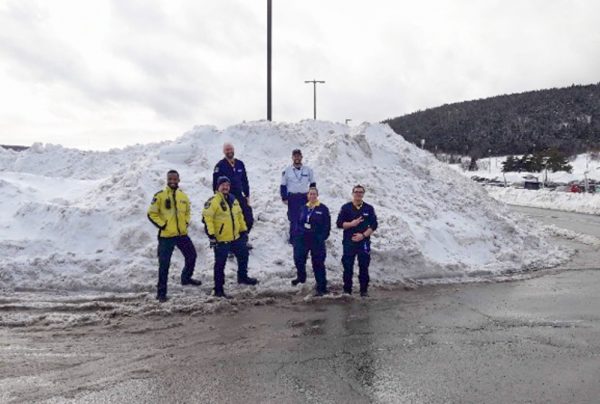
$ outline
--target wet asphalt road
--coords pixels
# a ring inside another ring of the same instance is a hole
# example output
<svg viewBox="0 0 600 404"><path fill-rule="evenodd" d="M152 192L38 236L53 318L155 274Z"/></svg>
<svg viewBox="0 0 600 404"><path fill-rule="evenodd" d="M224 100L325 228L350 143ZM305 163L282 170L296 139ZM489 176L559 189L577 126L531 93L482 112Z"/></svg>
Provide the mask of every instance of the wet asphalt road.
<svg viewBox="0 0 600 404"><path fill-rule="evenodd" d="M581 252L570 264L578 270L558 271L524 281L420 288L412 291L374 291L370 299L325 300L309 303L276 302L272 305L242 308L207 316L176 315L117 319L108 323L68 329L0 329L0 402L183 402L361 403L365 402L416 403L599 403L600 399L600 258L597 247L577 245ZM596 232L597 217L530 210L525 214L574 230Z"/></svg>

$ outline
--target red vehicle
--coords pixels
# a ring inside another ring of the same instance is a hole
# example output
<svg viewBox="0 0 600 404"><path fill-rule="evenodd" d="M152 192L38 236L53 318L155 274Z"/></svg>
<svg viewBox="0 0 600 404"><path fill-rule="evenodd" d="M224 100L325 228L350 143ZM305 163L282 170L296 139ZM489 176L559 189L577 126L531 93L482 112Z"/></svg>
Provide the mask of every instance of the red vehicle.
<svg viewBox="0 0 600 404"><path fill-rule="evenodd" d="M580 193L582 192L582 188L577 184L572 184L570 188L570 192L576 193Z"/></svg>

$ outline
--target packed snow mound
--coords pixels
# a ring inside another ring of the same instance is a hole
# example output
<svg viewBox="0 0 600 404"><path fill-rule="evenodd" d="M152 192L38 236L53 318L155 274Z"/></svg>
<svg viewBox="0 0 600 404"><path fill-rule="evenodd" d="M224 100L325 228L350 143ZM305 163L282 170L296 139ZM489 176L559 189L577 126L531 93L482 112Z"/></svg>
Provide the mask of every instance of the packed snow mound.
<svg viewBox="0 0 600 404"><path fill-rule="evenodd" d="M170 169L179 170L182 189L190 196L193 212L190 234L198 252L196 276L204 281L206 292L212 285L213 257L201 224L201 210L205 201L212 195L212 174L215 163L222 158L222 143L231 142L236 146L236 157L246 162L256 223L250 237L253 246L249 266L250 274L262 280L257 290L292 291L289 281L295 274L291 248L286 242L288 231L286 208L279 198L280 173L291 161L291 150L302 148L305 163L314 169L321 200L332 210L333 222L342 204L350 199L352 185L359 183L366 187L366 201L374 205L379 218L379 228L373 238L371 276L374 284L470 281L554 266L566 259L567 254L546 242L543 233L532 223L526 223L492 198L479 186L397 135L386 125L366 123L355 127L327 122L273 123L261 121L236 125L223 130L208 126L196 127L175 141L135 146L107 152L87 152L50 145L39 145L20 153L0 149L0 190L4 197L0 202L0 288L20 290L53 289L123 292L153 291L157 276L156 231L146 217L146 211L154 193L165 187L165 174ZM334 285L341 283L341 230L334 229L327 243L328 280ZM179 272L184 263L177 250L171 265L170 291L177 290ZM235 290L232 279L235 275L230 262L228 289Z"/></svg>

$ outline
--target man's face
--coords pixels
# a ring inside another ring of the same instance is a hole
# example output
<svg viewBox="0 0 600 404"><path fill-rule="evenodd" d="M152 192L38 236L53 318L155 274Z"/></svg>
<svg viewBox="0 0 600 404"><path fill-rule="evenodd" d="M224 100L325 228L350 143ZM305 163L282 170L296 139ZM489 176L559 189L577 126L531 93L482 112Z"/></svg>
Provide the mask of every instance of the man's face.
<svg viewBox="0 0 600 404"><path fill-rule="evenodd" d="M177 189L178 187L179 181L180 183L179 175L175 173L171 173L167 175L167 185L172 189Z"/></svg>
<svg viewBox="0 0 600 404"><path fill-rule="evenodd" d="M353 200L356 202L362 202L364 197L364 193L365 193L364 189L360 188L357 188L353 190Z"/></svg>
<svg viewBox="0 0 600 404"><path fill-rule="evenodd" d="M223 152L226 158L230 160L234 158L234 149L233 145L225 145L223 149Z"/></svg>
<svg viewBox="0 0 600 404"><path fill-rule="evenodd" d="M221 184L220 184L218 188L218 191L225 195L227 195L230 191L230 184L229 182L225 182Z"/></svg>
<svg viewBox="0 0 600 404"><path fill-rule="evenodd" d="M292 156L293 164L296 165L301 165L302 163L302 159L304 157L300 154L295 154Z"/></svg>

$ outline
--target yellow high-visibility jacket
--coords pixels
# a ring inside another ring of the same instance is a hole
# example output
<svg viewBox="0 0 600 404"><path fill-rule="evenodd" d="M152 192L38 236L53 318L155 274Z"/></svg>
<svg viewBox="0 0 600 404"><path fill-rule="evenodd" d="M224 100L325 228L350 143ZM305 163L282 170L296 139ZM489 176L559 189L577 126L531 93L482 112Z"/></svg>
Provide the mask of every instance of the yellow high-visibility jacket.
<svg viewBox="0 0 600 404"><path fill-rule="evenodd" d="M231 194L229 196L230 200L233 199L233 204L228 203L226 198L221 192L218 192L206 202L202 213L207 232L209 236L214 236L218 242L230 242L238 239L241 232L246 232L248 229L238 200L234 198Z"/></svg>
<svg viewBox="0 0 600 404"><path fill-rule="evenodd" d="M188 197L181 189L174 190L167 186L164 190L157 192L154 196L147 213L149 219L155 226L159 228L159 237L169 238L172 237L187 235L187 230L191 217L191 205Z"/></svg>

